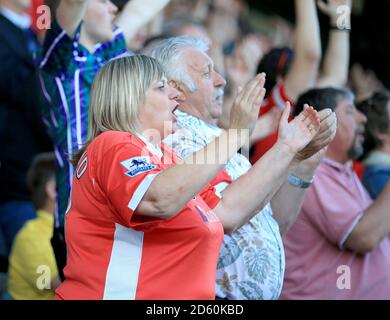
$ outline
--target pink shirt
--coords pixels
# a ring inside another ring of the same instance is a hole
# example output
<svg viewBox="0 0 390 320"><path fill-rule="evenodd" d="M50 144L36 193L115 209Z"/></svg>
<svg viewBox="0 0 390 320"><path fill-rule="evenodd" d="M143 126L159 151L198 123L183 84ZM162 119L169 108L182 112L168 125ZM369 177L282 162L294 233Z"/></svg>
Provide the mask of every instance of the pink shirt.
<svg viewBox="0 0 390 320"><path fill-rule="evenodd" d="M303 208L296 222L283 239L285 247L286 259L285 280L281 298L285 299L390 299L390 237L385 238L376 249L364 255L360 255L342 247L344 243L356 225L364 214L364 210L372 204L372 200L352 169L351 164L343 165L326 158L320 165L316 173L315 181L306 193Z"/></svg>

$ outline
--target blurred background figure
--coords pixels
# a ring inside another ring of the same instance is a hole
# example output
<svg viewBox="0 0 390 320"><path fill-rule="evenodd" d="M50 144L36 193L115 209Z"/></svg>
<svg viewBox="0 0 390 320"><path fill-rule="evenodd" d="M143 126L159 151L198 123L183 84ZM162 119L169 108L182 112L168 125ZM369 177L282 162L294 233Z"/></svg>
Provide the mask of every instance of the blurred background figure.
<svg viewBox="0 0 390 320"><path fill-rule="evenodd" d="M60 282L53 249L50 242L53 232L56 191L55 174L55 158L54 153L44 153L36 156L28 173L27 180L31 195L38 217L27 222L17 235L13 244L10 259L8 286L8 298L20 300L32 300L51 299L54 295L54 291Z"/></svg>
<svg viewBox="0 0 390 320"><path fill-rule="evenodd" d="M32 29L31 20L27 14L30 4L30 0L0 0L0 7L0 141L0 250L1 272L7 272L8 257L14 237L26 221L35 217L35 212L26 183L26 174L33 158L38 153L52 149L51 144L41 119L41 113L44 103L41 92L37 70L37 62L40 45Z"/></svg>
<svg viewBox="0 0 390 320"><path fill-rule="evenodd" d="M56 173L57 197L53 242L60 276L63 280L62 271L66 261L66 251L63 228L64 224L64 216L67 208L74 168L69 161L71 154L77 151L87 140L88 115L90 91L93 80L99 69L110 60L129 53L127 48L133 45L132 41L140 29L142 29L170 0L151 0L147 2L140 0L133 0L125 3L120 13L115 5L110 1L88 0L77 1L67 0L61 0L55 12L53 22L45 37L44 48L40 64L42 79L42 89L49 104L42 111L55 150L57 167Z"/></svg>
<svg viewBox="0 0 390 320"><path fill-rule="evenodd" d="M390 293L390 222L390 183L388 183L380 196L374 202L353 170L351 160L357 159L363 154L364 128L367 118L355 108L353 94L348 90L336 88L310 89L298 98L296 112L300 111L305 103L313 104L318 111L331 105L337 114L338 126L335 138L328 147L325 158L319 166L312 186L307 191L301 211L295 223L287 233L283 240L286 254L286 265L285 282L281 297L285 299L390 299Z"/></svg>
<svg viewBox="0 0 390 320"><path fill-rule="evenodd" d="M380 195L390 178L390 93L383 91L374 93L371 97L359 103L357 107L367 118L364 148L365 153L363 162L365 166L363 178L363 183L374 200Z"/></svg>

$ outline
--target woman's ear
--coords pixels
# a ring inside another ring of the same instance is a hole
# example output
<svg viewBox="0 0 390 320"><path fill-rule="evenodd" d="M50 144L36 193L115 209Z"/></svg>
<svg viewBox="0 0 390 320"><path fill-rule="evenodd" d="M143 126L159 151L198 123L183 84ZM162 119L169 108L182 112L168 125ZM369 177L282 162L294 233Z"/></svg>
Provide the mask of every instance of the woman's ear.
<svg viewBox="0 0 390 320"><path fill-rule="evenodd" d="M169 82L168 80L168 84L174 88L179 92L177 99L176 99L179 103L185 101L186 99L185 91L186 87L181 83L178 82L174 80L170 80Z"/></svg>

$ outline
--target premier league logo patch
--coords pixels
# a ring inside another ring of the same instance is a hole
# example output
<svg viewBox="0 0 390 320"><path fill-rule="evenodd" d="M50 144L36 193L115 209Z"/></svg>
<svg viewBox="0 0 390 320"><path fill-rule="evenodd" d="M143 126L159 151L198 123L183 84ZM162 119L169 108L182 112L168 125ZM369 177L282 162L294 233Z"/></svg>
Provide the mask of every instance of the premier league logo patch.
<svg viewBox="0 0 390 320"><path fill-rule="evenodd" d="M147 172L157 168L157 166L153 164L150 163L150 158L146 156L141 156L139 157L134 157L121 162L121 165L125 167L128 171L125 174L128 176L133 177L141 173Z"/></svg>

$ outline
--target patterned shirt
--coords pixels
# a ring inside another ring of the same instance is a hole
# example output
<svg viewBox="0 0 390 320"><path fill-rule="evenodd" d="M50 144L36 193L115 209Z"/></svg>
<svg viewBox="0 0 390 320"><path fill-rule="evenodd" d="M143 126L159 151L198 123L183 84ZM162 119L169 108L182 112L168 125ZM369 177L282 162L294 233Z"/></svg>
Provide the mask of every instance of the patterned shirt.
<svg viewBox="0 0 390 320"><path fill-rule="evenodd" d="M232 299L278 299L282 289L285 266L285 259L283 246L278 224L272 216L272 210L270 204L269 204L246 224L231 234L225 234L219 255L216 282L216 292L218 297ZM185 158L209 144L213 139L221 134L221 129L177 109L176 114L178 120L177 124L180 129L175 134L168 137L164 142L170 146L178 156ZM230 177L235 180L247 172L251 166L247 158L237 153L228 163L225 168ZM221 192L228 186L226 182L215 187L221 197Z"/></svg>
<svg viewBox="0 0 390 320"><path fill-rule="evenodd" d="M90 90L94 78L99 69L108 61L126 52L126 45L122 31L118 28L114 31L115 39L111 42L97 44L91 53L79 43L81 24L73 39L64 32L55 20L45 37L44 50L40 66L41 70L41 83L44 95L48 102L47 108L43 112L43 120L53 141L57 167L56 175L57 191L57 202L55 219L56 227L64 225L64 215L67 207L74 168L68 161L71 155L80 148L87 138L88 116Z"/></svg>

